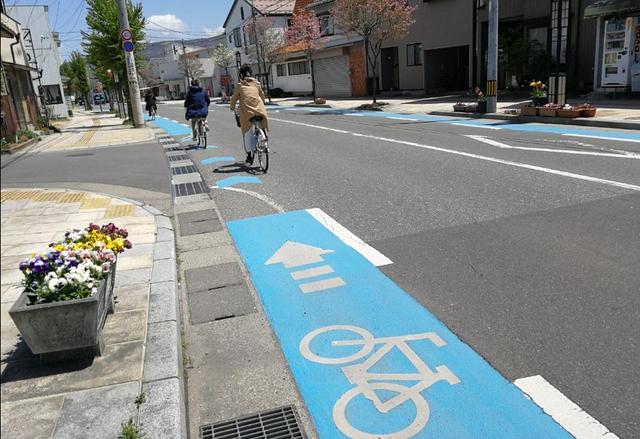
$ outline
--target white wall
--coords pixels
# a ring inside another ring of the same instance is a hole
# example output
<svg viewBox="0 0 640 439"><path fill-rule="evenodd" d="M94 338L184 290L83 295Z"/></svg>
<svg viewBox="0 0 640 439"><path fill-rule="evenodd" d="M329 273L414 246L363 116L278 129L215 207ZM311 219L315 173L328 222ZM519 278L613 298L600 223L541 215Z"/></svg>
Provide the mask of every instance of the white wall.
<svg viewBox="0 0 640 439"><path fill-rule="evenodd" d="M47 108L51 110L50 116L55 118L68 116L66 100L60 75L60 71L61 59L59 53L58 43L54 38L50 22L48 7L44 6L13 6L7 7L7 15L20 22L23 30L30 29L38 68L42 70L42 75L41 82L43 86L52 85L58 85L60 89L60 94L62 98L62 104L47 105ZM36 78L33 82L34 88L37 92L39 86L39 82ZM30 47L26 47L27 55L33 57L33 52ZM28 41L24 45L29 46ZM32 77L36 77L35 73Z"/></svg>

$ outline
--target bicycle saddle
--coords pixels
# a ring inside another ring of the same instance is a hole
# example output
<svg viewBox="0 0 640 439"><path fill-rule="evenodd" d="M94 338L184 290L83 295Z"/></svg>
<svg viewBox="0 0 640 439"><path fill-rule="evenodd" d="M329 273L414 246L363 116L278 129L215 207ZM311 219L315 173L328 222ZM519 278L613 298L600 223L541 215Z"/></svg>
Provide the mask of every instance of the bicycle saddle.
<svg viewBox="0 0 640 439"><path fill-rule="evenodd" d="M263 120L263 116L255 116L250 119L251 122L259 122Z"/></svg>

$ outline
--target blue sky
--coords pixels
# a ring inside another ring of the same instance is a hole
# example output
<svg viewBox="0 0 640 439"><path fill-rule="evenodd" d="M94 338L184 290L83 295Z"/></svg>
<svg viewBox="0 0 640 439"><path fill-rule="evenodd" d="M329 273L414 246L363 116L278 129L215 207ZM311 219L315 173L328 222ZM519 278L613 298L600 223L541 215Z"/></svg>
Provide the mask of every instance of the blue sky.
<svg viewBox="0 0 640 439"><path fill-rule="evenodd" d="M145 15L149 21L148 36L151 41L158 41L179 38L196 38L214 34L220 31L233 0L132 0L142 3ZM80 50L80 30L85 28L86 4L85 0L5 0L7 7L15 4L26 5L49 5L49 18L55 31L60 32L62 42L61 49L61 55L64 59L74 50Z"/></svg>

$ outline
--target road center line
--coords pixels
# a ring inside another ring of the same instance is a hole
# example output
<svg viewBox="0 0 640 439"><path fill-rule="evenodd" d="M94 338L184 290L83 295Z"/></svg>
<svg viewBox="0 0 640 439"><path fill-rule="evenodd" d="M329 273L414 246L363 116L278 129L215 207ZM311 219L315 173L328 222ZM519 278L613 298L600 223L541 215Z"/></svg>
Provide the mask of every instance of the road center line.
<svg viewBox="0 0 640 439"><path fill-rule="evenodd" d="M547 148L539 148L512 146L483 136L475 135L466 135L464 136L484 143L504 149L510 149L531 151L540 152L546 152L579 155L585 155L616 158L629 159L640 159L640 154L629 153L623 154L618 154L601 152L591 151L583 151Z"/></svg>
<svg viewBox="0 0 640 439"><path fill-rule="evenodd" d="M310 124L274 118L271 118L271 120L290 124L309 127L328 131L339 132L356 136L393 143L406 145L472 158L536 171L587 181L640 192L640 186L627 183L604 179L538 166L490 157L454 150L406 141L352 132L334 129L326 127Z"/></svg>
<svg viewBox="0 0 640 439"><path fill-rule="evenodd" d="M561 135L568 136L586 138L591 138L608 140L619 141L627 141L629 142L640 143L640 140L632 139L625 139L613 137L601 136L588 135L569 133L564 133Z"/></svg>
<svg viewBox="0 0 640 439"><path fill-rule="evenodd" d="M543 378L542 376L537 375L529 377L515 380L513 383L525 393L539 406L557 422L570 433L578 439L619 439L617 436L583 410Z"/></svg>

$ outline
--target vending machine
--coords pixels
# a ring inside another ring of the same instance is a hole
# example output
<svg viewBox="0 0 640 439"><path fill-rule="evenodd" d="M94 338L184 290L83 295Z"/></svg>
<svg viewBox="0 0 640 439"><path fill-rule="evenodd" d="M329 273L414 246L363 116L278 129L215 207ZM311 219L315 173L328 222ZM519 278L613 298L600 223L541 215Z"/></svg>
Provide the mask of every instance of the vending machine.
<svg viewBox="0 0 640 439"><path fill-rule="evenodd" d="M630 85L631 76L630 71L632 66L635 62L636 53L634 53L635 35L638 22L638 17L629 17L625 18L612 18L605 21L604 34L602 77L602 87L626 87Z"/></svg>

